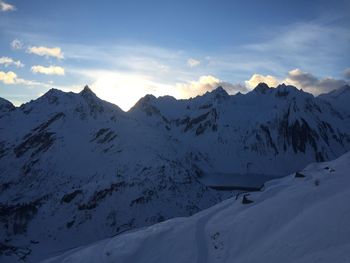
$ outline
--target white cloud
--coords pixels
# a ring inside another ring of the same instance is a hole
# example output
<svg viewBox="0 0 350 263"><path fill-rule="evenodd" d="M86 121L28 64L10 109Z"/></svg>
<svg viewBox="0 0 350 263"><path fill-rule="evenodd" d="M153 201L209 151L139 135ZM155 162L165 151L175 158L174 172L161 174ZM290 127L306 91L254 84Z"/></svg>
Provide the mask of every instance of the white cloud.
<svg viewBox="0 0 350 263"><path fill-rule="evenodd" d="M23 48L23 44L20 40L16 39L14 39L11 43L11 48L15 50L18 50Z"/></svg>
<svg viewBox="0 0 350 263"><path fill-rule="evenodd" d="M203 59L195 70L189 70L192 55L182 50L166 49L158 47L135 44L124 45L122 44L112 45L108 43L104 45L86 45L66 43L48 43L46 38L25 40L36 43L45 43L50 47L60 46L64 53L64 57L72 61L84 62L66 67L75 82L83 80L88 83L94 83L90 86L99 96L120 106L124 109L129 109L141 97L148 93L152 93L156 96L169 95L179 98L193 97L211 90L221 85L231 94L238 91L245 92L249 89L242 85L236 85L223 81L219 78L226 79L245 84L250 88L254 87L261 81L265 81L271 86L275 86L287 78L287 74L280 76L281 72L287 73L291 68L298 67L314 71L315 69L304 63L303 58L306 52L312 52L303 45L296 47L298 41L292 42L291 55L285 48L284 42L275 44L278 39L275 33L270 39L274 40L270 42L258 41L259 43L266 44L259 47L245 46L224 53L209 54L208 59L203 53L197 56ZM333 67L328 63L322 63L318 55L313 65L321 65L321 72L328 71L323 67ZM306 35L302 43L309 42ZM248 75L255 72L265 74ZM299 57L293 58L294 51ZM283 59L279 59L279 54L283 54ZM296 87L305 89L301 84ZM90 68L93 64L98 68ZM332 59L334 56L326 56ZM40 55L45 56L42 51ZM298 34L293 32L293 36ZM266 76L267 71L270 75Z"/></svg>
<svg viewBox="0 0 350 263"><path fill-rule="evenodd" d="M15 84L17 76L16 73L15 73L11 71L6 72L2 71L0 71L0 81L1 81L5 84Z"/></svg>
<svg viewBox="0 0 350 263"><path fill-rule="evenodd" d="M0 81L4 83L5 84L14 85L19 84L17 85L34 86L38 86L48 88L52 88L52 85L51 85L44 83L31 80L21 79L23 78L18 78L17 74L15 72L11 71L6 72L2 71L0 71Z"/></svg>
<svg viewBox="0 0 350 263"><path fill-rule="evenodd" d="M210 91L214 89L218 86L219 86L220 80L210 75L206 75L208 76L202 76L196 81L191 81L188 83L176 84L176 89L180 92L180 96L183 98L195 97L195 96L203 94L208 91Z"/></svg>
<svg viewBox="0 0 350 263"><path fill-rule="evenodd" d="M269 75L264 76L259 74L253 74L251 78L245 82L248 88L253 88L257 86L261 82L265 83L271 87L277 87L280 83L284 83L288 85L292 85L299 89L306 91L315 95L333 90L341 87L347 84L345 80L337 79L331 77L319 78L310 73L303 71L299 69L294 69L289 71L284 79L279 79L273 76Z"/></svg>
<svg viewBox="0 0 350 263"><path fill-rule="evenodd" d="M24 65L24 64L20 62L22 61L16 61L11 58L7 57L0 57L0 65L4 65L5 67L9 67L7 66L13 65L17 67L23 67Z"/></svg>
<svg viewBox="0 0 350 263"><path fill-rule="evenodd" d="M300 69L294 69L289 71L287 77L283 82L287 84L293 85L306 91L317 95L321 93L328 92L335 89L339 88L347 84L345 80L335 79L331 77L319 78L315 76L310 73L301 71Z"/></svg>
<svg viewBox="0 0 350 263"><path fill-rule="evenodd" d="M40 46L38 47L34 46L28 48L28 53L36 54L36 55L48 57L55 57L59 59L63 59L63 54L61 50L61 48L57 47L50 48L48 47Z"/></svg>
<svg viewBox="0 0 350 263"><path fill-rule="evenodd" d="M187 61L187 65L192 68L195 67L199 66L201 63L200 61L192 58L189 58Z"/></svg>
<svg viewBox="0 0 350 263"><path fill-rule="evenodd" d="M283 79L279 79L273 76L269 75L265 76L258 74L254 74L249 80L245 81L247 87L252 88L256 87L260 82L264 82L271 87L276 87L279 83L284 83L288 85L292 85L299 89L306 91L315 95L333 90L341 87L347 84L345 80L337 79L331 77L319 78L310 73L303 71L299 69L293 69L287 73L287 76Z"/></svg>
<svg viewBox="0 0 350 263"><path fill-rule="evenodd" d="M65 73L65 72L64 68L57 66L53 66L45 67L40 65L36 65L31 67L31 71L34 73L38 73L48 75L64 75Z"/></svg>
<svg viewBox="0 0 350 263"><path fill-rule="evenodd" d="M239 91L246 91L245 87L239 84L234 84L227 82L225 82L211 75L205 75L207 76L202 76L196 81L191 81L187 83L177 83L175 87L178 93L179 93L178 98L186 98L195 97L197 96L213 90L220 86L224 88L228 93L233 94L238 92Z"/></svg>
<svg viewBox="0 0 350 263"><path fill-rule="evenodd" d="M17 8L13 5L7 3L3 1L0 1L0 10L4 12L11 11L15 11L16 9Z"/></svg>
<svg viewBox="0 0 350 263"><path fill-rule="evenodd" d="M273 76L269 75L264 76L264 75L257 74L253 74L251 78L249 80L245 81L246 86L249 88L255 88L259 83L263 82L267 84L267 85L271 87L275 87L277 86L279 82L277 78Z"/></svg>

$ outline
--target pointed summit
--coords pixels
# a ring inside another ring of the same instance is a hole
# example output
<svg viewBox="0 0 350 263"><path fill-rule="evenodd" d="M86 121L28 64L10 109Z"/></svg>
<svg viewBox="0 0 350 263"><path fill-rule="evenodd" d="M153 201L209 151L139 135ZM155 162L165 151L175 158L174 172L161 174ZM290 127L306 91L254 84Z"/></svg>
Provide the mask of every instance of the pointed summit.
<svg viewBox="0 0 350 263"><path fill-rule="evenodd" d="M49 97L58 96L64 93L64 92L58 89L52 88L48 90L43 96L44 97Z"/></svg>
<svg viewBox="0 0 350 263"><path fill-rule="evenodd" d="M225 89L221 86L218 86L217 88L212 91L212 93L216 94L220 94L220 96L228 96L228 94Z"/></svg>
<svg viewBox="0 0 350 263"><path fill-rule="evenodd" d="M83 96L86 97L86 96L90 97L92 96L96 97L96 94L90 89L88 85L85 85L85 86L81 92L79 93Z"/></svg>
<svg viewBox="0 0 350 263"><path fill-rule="evenodd" d="M287 85L284 83L280 84L275 88L278 89L286 89L290 90L299 91L299 89L292 85Z"/></svg>
<svg viewBox="0 0 350 263"><path fill-rule="evenodd" d="M9 101L5 99L0 97L0 112L6 112L11 111L15 109L15 106Z"/></svg>
<svg viewBox="0 0 350 263"><path fill-rule="evenodd" d="M49 90L37 100L40 101L46 101L50 104L59 104L60 99L62 99L66 94L66 93L58 89L52 88Z"/></svg>
<svg viewBox="0 0 350 263"><path fill-rule="evenodd" d="M208 93L204 94L204 96L208 96L208 97L221 100L221 99L225 99L225 98L229 97L229 95L226 91L222 86L218 86L218 87L210 92L206 92Z"/></svg>
<svg viewBox="0 0 350 263"><path fill-rule="evenodd" d="M303 94L303 96L307 94L306 93L292 85L287 85L284 83L283 83L279 85L275 88L275 95L278 97L285 97L291 95L293 96L297 94Z"/></svg>
<svg viewBox="0 0 350 263"><path fill-rule="evenodd" d="M260 83L255 87L253 91L257 92L258 93L265 94L269 89L270 91L270 88L266 83L262 82Z"/></svg>

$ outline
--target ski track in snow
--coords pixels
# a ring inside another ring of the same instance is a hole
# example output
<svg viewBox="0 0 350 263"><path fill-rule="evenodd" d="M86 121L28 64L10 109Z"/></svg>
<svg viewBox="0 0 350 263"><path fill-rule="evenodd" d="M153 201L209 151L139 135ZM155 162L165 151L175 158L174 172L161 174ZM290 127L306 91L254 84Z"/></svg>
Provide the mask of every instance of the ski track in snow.
<svg viewBox="0 0 350 263"><path fill-rule="evenodd" d="M205 227L212 217L220 211L223 211L233 204L232 200L228 200L226 204L217 208L205 216L201 217L198 221L196 225L195 237L197 245L197 263L203 263L208 262L208 252L209 248L206 235L205 234Z"/></svg>

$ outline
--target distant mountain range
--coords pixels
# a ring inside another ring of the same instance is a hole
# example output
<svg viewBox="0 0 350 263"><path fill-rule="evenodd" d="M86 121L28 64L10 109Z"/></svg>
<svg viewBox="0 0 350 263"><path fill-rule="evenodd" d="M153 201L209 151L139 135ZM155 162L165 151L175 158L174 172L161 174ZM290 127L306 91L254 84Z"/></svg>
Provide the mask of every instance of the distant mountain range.
<svg viewBox="0 0 350 263"><path fill-rule="evenodd" d="M15 262L21 258L30 262L56 255L63 250L92 242L140 227L151 225L169 218L191 215L232 196L232 192L216 189L253 188L260 187L265 180L286 175L302 168L308 163L332 160L350 150L350 108L346 102L350 95L350 87L346 86L339 90L316 97L291 86L281 85L273 89L262 83L247 94L228 95L222 87L192 99L180 100L167 96L157 98L151 95L144 96L129 112L124 112L117 106L100 99L87 87L77 94L52 89L38 99L16 107L4 99L0 99L0 235L0 259L5 262Z"/></svg>

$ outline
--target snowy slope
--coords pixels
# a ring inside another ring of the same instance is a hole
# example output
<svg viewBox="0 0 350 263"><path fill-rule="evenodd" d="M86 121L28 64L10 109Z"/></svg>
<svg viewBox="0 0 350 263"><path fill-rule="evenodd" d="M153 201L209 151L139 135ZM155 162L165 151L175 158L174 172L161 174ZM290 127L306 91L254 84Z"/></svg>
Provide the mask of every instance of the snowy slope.
<svg viewBox="0 0 350 263"><path fill-rule="evenodd" d="M44 261L45 263L74 262L92 263L97 262L153 262L177 262L235 262L239 263L248 262L266 262L273 263L288 262L309 263L313 262L326 263L330 262L345 263L350 262L350 208L349 204L350 196L350 152L337 159L330 162L309 165L297 175L293 174L282 179L275 180L268 183L263 191L253 192L248 195L241 194L188 218L178 218L166 221L141 230L121 235L95 243L89 246L77 248ZM251 201L250 203L242 201L245 199Z"/></svg>
<svg viewBox="0 0 350 263"><path fill-rule="evenodd" d="M2 98L0 98L0 119L1 117L1 116L6 114L14 110L15 108L15 107L11 102L6 100Z"/></svg>
<svg viewBox="0 0 350 263"><path fill-rule="evenodd" d="M350 115L350 86L346 85L341 88L332 91L328 93L319 95L318 98L319 98L330 103L335 107L341 111L344 111L349 117Z"/></svg>
<svg viewBox="0 0 350 263"><path fill-rule="evenodd" d="M0 238L0 257L2 262L15 262L22 258L28 262L35 262L66 249L94 242L123 232L157 223L173 217L192 215L221 201L232 195L231 191L218 191L210 187L232 189L237 186L247 188L259 188L265 180L286 175L303 167L310 162L334 159L350 149L350 121L347 115L339 111L330 103L314 97L291 86L282 85L274 89L260 83L251 93L230 96L221 88L189 100L177 100L169 96L157 98L151 95L144 97L128 112L124 112L117 106L99 99L87 86L81 93L67 93L53 89L38 99L15 108L6 102L0 104L7 105L0 118Z"/></svg>

